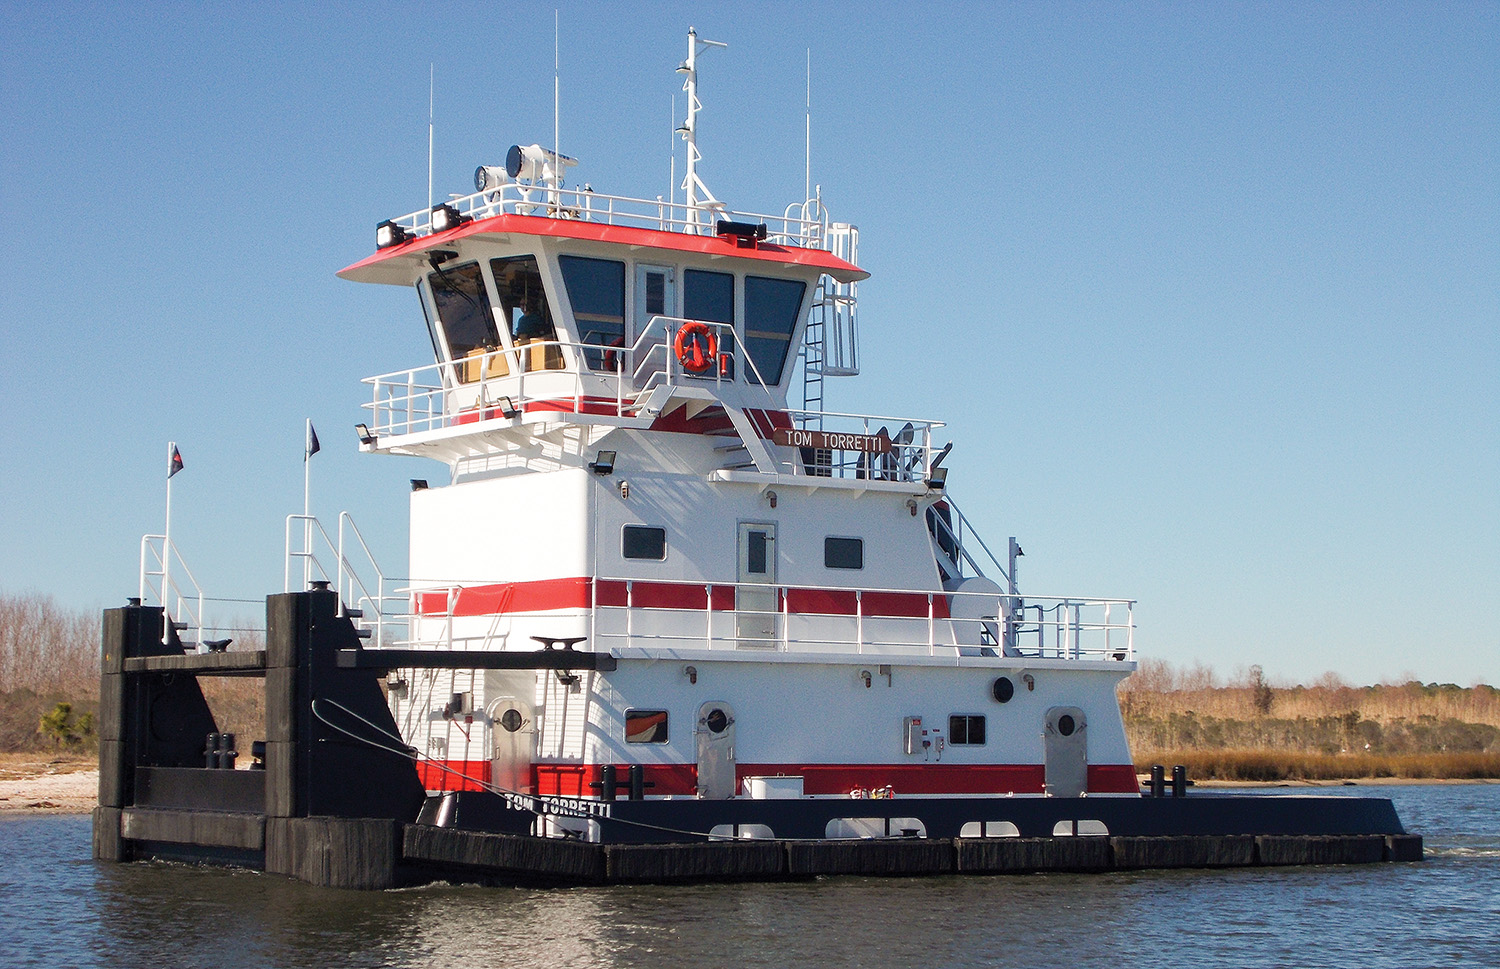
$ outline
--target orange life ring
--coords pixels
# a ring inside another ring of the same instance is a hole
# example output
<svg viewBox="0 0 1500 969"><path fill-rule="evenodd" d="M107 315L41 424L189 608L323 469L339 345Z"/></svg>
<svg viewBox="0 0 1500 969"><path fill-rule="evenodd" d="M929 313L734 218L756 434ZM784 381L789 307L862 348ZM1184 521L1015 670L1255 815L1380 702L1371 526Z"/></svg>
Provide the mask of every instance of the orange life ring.
<svg viewBox="0 0 1500 969"><path fill-rule="evenodd" d="M717 340L707 323L691 321L684 324L675 335L673 346L674 352L680 364L690 373L701 374L709 370L718 356L718 345Z"/></svg>

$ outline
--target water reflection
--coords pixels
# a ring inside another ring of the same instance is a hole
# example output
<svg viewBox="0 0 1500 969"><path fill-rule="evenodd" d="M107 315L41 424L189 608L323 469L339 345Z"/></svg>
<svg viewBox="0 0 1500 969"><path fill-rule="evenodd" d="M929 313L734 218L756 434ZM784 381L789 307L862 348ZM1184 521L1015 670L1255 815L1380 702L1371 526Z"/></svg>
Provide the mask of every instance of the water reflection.
<svg viewBox="0 0 1500 969"><path fill-rule="evenodd" d="M10 941L3 962L17 966L301 967L418 965L619 967L710 966L1080 966L1188 959L1199 967L1306 965L1381 967L1439 963L1500 965L1500 903L1491 887L1500 879L1500 788L1390 788L1405 822L1427 837L1430 861L1420 865L914 879L826 879L802 883L550 890L437 886L380 893L325 890L258 873L161 864L97 865L90 862L87 818L0 819L0 936Z"/></svg>

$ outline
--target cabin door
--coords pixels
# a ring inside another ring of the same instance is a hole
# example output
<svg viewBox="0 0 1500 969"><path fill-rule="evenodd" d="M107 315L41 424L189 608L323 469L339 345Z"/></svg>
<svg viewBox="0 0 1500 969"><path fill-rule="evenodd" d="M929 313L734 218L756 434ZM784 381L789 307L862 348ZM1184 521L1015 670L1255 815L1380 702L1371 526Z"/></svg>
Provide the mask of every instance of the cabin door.
<svg viewBox="0 0 1500 969"><path fill-rule="evenodd" d="M676 317L675 272L671 267L644 265L636 265L634 308L635 312L634 325L634 336L638 337L644 331L651 320L656 317ZM669 330L667 334L657 334L669 341L671 335Z"/></svg>
<svg viewBox="0 0 1500 969"><path fill-rule="evenodd" d="M780 620L776 581L776 528L775 524L742 522L739 526L738 551L738 580L740 584L736 592L736 634L740 648L774 648L778 645Z"/></svg>
<svg viewBox="0 0 1500 969"><path fill-rule="evenodd" d="M731 707L727 703L712 701L701 705L695 730L697 751L697 796L701 799L727 799L735 795L737 786L735 748L735 721Z"/></svg>
<svg viewBox="0 0 1500 969"><path fill-rule="evenodd" d="M492 748L492 783L503 790L532 793L532 763L536 737L534 713L531 703L511 697L502 697L490 705Z"/></svg>
<svg viewBox="0 0 1500 969"><path fill-rule="evenodd" d="M1045 785L1047 794L1060 797L1077 797L1087 790L1087 723L1084 711L1075 707L1055 707L1047 710L1044 731Z"/></svg>

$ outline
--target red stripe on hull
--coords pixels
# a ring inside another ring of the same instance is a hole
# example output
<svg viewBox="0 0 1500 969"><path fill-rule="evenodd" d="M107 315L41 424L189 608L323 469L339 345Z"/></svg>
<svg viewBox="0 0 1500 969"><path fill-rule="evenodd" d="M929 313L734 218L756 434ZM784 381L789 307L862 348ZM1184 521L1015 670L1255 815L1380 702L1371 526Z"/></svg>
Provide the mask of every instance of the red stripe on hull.
<svg viewBox="0 0 1500 969"><path fill-rule="evenodd" d="M737 783L750 776L802 776L805 795L846 795L856 788L870 790L890 786L897 795L935 795L1042 794L1045 789L1045 768L1041 765L874 764L850 765L738 764ZM533 766L534 787L539 794L580 797L598 797L601 765L538 765ZM644 774L648 796L696 794L696 765L675 765L646 765ZM1087 790L1092 793L1138 794L1139 787L1133 765L1089 765ZM618 764L617 781L624 783L628 777L629 764Z"/></svg>
<svg viewBox="0 0 1500 969"><path fill-rule="evenodd" d="M420 780L428 791L482 791L491 779L491 762L487 760L450 760L446 761L418 761L417 767Z"/></svg>

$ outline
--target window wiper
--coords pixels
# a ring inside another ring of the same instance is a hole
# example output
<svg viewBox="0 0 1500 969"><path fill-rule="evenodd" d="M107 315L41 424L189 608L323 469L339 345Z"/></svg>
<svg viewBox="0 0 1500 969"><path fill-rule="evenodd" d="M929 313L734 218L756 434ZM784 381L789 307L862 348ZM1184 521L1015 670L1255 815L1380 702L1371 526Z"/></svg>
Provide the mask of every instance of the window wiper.
<svg viewBox="0 0 1500 969"><path fill-rule="evenodd" d="M455 292L466 300L474 310L479 310L480 306L472 296L464 291L449 275L442 267L442 263L450 260L456 257L457 253L451 250L435 250L428 253L428 260L433 269L448 286L451 292Z"/></svg>

